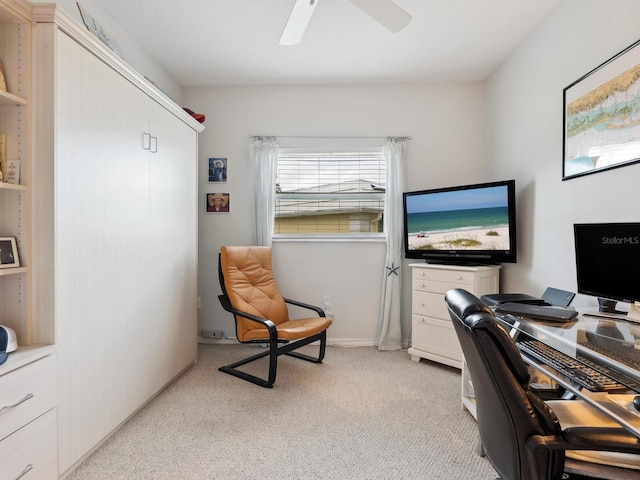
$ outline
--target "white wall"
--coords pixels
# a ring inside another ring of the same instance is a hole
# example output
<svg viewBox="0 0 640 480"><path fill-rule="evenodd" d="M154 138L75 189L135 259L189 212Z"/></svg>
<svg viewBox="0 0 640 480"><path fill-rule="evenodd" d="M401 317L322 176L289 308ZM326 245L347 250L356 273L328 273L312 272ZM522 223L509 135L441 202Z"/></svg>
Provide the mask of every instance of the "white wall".
<svg viewBox="0 0 640 480"><path fill-rule="evenodd" d="M640 187L640 163L562 182L563 89L640 38L640 3L635 0L564 0L556 9L492 76L487 87L486 156L487 176L498 175L516 178L518 189L519 260L517 264L503 266L502 291L540 294L548 285L576 292L572 224L579 222L640 221ZM579 295L574 303L596 306L595 299Z"/></svg>
<svg viewBox="0 0 640 480"><path fill-rule="evenodd" d="M91 0L82 0L80 3L85 10L91 14L113 41L122 56L122 58L141 74L152 80L163 92L178 104L182 103L182 87L174 80L159 66L157 62L138 46L134 39L116 23L99 7ZM30 0L31 3L57 3L61 8L72 16L82 25L82 18L75 0L59 0L54 2L49 0Z"/></svg>
<svg viewBox="0 0 640 480"><path fill-rule="evenodd" d="M199 286L202 305L200 312L200 328L222 329L227 337L235 337L233 318L219 306L217 296L220 292L217 276L217 256L220 246L226 244L248 245L254 242L252 175L248 155L248 135L315 136L376 136L409 135L407 189L411 190L475 182L483 179L483 83L433 84L231 87L185 88L185 100L195 110L206 114L206 129L199 139L200 165L200 213ZM324 294L332 295L335 321L328 334L332 342L348 344L371 344L375 338L385 250L382 243L312 242L274 243L274 268L284 295L320 305ZM222 190L231 194L230 214L204 214L205 193ZM228 182L224 184L207 184L207 162L209 157L228 157ZM410 337L410 272L403 268L403 339Z"/></svg>

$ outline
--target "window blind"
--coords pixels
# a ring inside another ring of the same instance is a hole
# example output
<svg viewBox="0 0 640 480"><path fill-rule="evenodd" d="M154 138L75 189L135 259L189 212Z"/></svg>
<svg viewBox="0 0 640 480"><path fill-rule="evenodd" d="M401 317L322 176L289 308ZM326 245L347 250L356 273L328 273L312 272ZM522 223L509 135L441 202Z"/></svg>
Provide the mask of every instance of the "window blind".
<svg viewBox="0 0 640 480"><path fill-rule="evenodd" d="M276 178L276 196L274 234L375 234L383 232L383 221L386 175L386 164L382 150L373 152L317 153L279 153Z"/></svg>

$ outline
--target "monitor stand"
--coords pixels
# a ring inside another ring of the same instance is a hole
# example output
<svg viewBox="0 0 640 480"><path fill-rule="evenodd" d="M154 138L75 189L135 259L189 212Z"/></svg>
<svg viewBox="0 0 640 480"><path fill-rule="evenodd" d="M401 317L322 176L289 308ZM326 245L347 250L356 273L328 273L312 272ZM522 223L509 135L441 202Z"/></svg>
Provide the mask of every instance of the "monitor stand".
<svg viewBox="0 0 640 480"><path fill-rule="evenodd" d="M616 310L617 301L603 298L598 298L599 312L609 313L626 315L626 312L622 311Z"/></svg>
<svg viewBox="0 0 640 480"><path fill-rule="evenodd" d="M611 319L619 319L628 320L627 312L621 311L616 309L617 301L603 298L598 298L599 307L599 311L595 312L594 311L584 312L583 315L593 317Z"/></svg>

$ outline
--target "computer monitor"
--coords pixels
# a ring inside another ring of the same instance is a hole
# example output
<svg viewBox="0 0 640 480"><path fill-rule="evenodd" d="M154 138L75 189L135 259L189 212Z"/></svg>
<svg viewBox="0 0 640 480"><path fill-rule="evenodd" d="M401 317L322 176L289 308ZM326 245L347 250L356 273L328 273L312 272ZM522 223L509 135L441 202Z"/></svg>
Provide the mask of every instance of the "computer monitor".
<svg viewBox="0 0 640 480"><path fill-rule="evenodd" d="M591 224L574 224L575 253L578 293L598 297L601 312L624 313L615 311L615 305L619 301L632 303L640 299L640 284L637 270L640 265L640 223L595 223Z"/></svg>

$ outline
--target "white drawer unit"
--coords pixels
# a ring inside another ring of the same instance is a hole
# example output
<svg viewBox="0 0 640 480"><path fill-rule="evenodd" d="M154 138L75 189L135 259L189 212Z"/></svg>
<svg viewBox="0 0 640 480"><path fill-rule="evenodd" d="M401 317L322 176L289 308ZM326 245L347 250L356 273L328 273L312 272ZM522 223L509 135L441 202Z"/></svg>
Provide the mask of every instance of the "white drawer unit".
<svg viewBox="0 0 640 480"><path fill-rule="evenodd" d="M0 460L0 479L26 478L31 480L42 479L58 479L57 456L57 359L54 353L0 375Z"/></svg>
<svg viewBox="0 0 640 480"><path fill-rule="evenodd" d="M51 409L55 407L57 395L57 372L55 355L49 355L39 360L0 376L0 440L2 440L34 419Z"/></svg>
<svg viewBox="0 0 640 480"><path fill-rule="evenodd" d="M450 319L444 297L449 289L462 288L479 297L486 294L499 292L499 266L464 266L417 264L411 264L412 270L412 344L408 351L414 361L418 361L423 358L458 368L462 368L462 352Z"/></svg>
<svg viewBox="0 0 640 480"><path fill-rule="evenodd" d="M53 480L58 478L57 469L57 422L56 409L52 409L43 415L37 418L0 442L0 479Z"/></svg>

